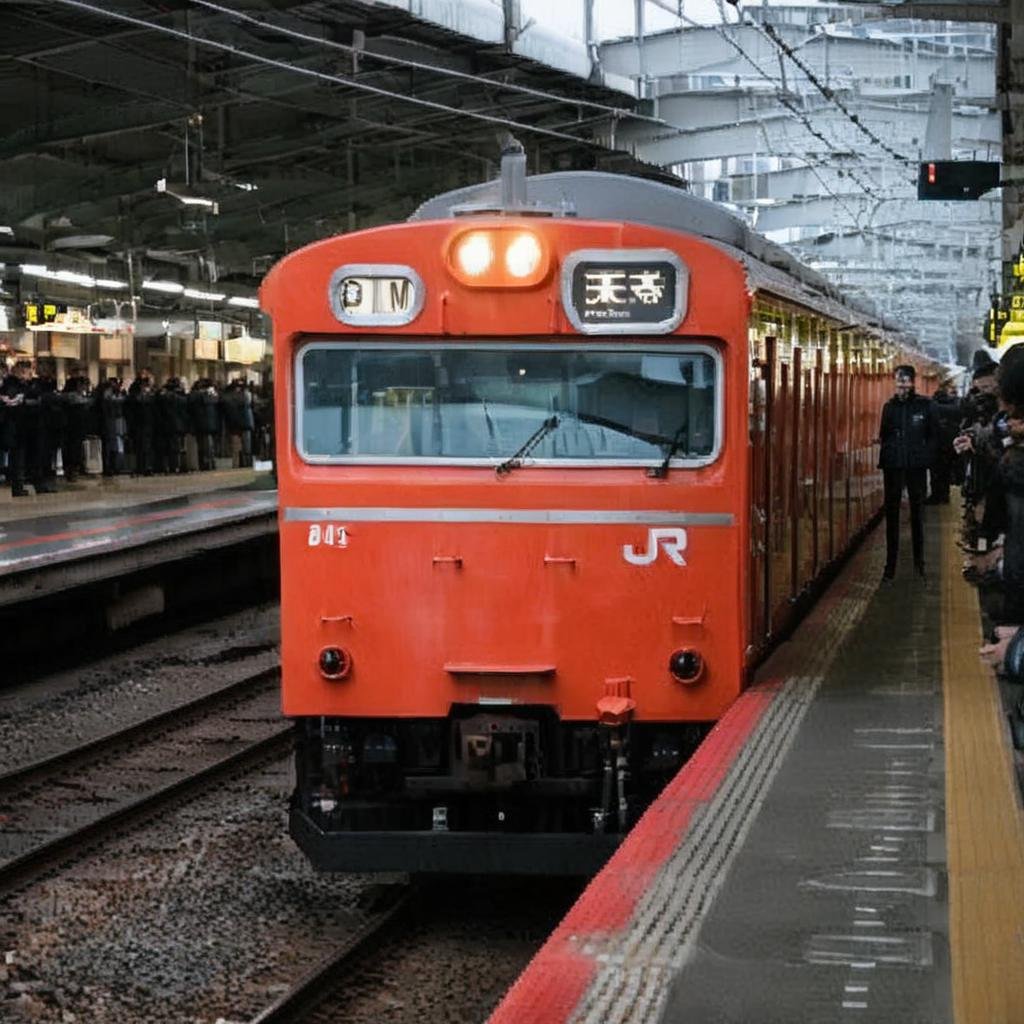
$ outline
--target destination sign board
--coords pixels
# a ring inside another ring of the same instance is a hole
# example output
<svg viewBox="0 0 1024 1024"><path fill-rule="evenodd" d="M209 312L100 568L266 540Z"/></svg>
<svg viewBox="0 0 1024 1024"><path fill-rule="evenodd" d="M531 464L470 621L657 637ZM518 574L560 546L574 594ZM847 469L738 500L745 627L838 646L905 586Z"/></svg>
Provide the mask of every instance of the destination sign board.
<svg viewBox="0 0 1024 1024"><path fill-rule="evenodd" d="M572 254L563 265L562 298L566 314L578 331L590 334L667 333L675 329L685 317L688 277L687 269L673 251L661 249L624 249L620 250L580 250Z"/></svg>
<svg viewBox="0 0 1024 1024"><path fill-rule="evenodd" d="M353 326L394 326L409 323L419 314L425 298L422 280L412 268L402 265L368 264L352 264L337 269L332 276L329 287L329 302L336 319Z"/></svg>

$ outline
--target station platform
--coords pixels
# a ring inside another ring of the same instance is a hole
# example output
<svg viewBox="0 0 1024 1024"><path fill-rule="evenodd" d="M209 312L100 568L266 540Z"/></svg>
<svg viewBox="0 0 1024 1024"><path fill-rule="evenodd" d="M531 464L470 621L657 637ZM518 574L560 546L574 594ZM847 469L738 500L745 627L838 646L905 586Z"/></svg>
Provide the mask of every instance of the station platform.
<svg viewBox="0 0 1024 1024"><path fill-rule="evenodd" d="M490 1024L619 1024L786 1024L858 1021L891 1024L1021 1024L1024 1020L1024 817L1006 720L996 681L976 655L982 640L977 594L961 579L954 512L928 508L928 582L911 575L908 549L895 581L881 586L885 530L875 529L790 640L782 644L589 886L497 1008Z"/></svg>
<svg viewBox="0 0 1024 1024"><path fill-rule="evenodd" d="M251 470L227 470L200 474L139 478L116 477L110 480L96 480L50 495L13 499L6 490L0 498L0 608L105 580L113 580L171 561L178 561L214 549L273 535L277 528L277 494L267 473L255 473Z"/></svg>

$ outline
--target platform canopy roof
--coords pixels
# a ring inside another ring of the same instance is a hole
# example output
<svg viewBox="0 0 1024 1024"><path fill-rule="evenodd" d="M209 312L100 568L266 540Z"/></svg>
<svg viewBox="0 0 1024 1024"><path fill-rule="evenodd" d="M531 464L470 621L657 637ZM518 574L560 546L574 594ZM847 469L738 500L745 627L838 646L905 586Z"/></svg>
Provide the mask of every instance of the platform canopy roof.
<svg viewBox="0 0 1024 1024"><path fill-rule="evenodd" d="M277 258L307 241L404 217L429 195L488 178L496 172L501 138L511 131L527 148L531 171L581 168L630 171L670 179L670 175L602 144L595 128L626 118L637 103L629 94L559 66L558 40L547 40L549 61L523 57L516 24L503 19L499 3L491 20L448 28L388 4L357 0L220 0L3 0L0 51L0 262L6 263L9 296L12 267L44 264L137 283L154 274L187 282L254 285Z"/></svg>

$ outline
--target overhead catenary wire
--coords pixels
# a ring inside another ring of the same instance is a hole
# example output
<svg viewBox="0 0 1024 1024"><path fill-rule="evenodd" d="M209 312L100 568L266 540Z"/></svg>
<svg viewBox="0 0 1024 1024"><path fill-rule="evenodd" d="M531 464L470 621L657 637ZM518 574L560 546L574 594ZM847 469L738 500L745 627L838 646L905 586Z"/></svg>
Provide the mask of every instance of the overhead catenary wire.
<svg viewBox="0 0 1024 1024"><path fill-rule="evenodd" d="M874 132L863 124L859 116L851 111L831 87L821 82L814 73L796 54L794 50L779 34L773 25L757 23L744 17L743 23L753 27L767 38L800 69L810 82L821 94L841 111L859 131L896 160L906 165L916 165L917 161L900 153L889 145Z"/></svg>
<svg viewBox="0 0 1024 1024"><path fill-rule="evenodd" d="M724 25L707 26L679 12L680 21L701 29L710 28L717 32L764 80L773 85L778 101L800 121L811 135L821 141L834 156L841 155L830 139L814 126L806 113L798 108L786 95L785 84L780 77L772 74L762 67L756 59L752 56L725 30ZM849 169L844 169L852 180L870 196L877 198L874 190L853 174ZM883 188L880 183L874 182L875 188ZM806 165L811 166L809 160Z"/></svg>
<svg viewBox="0 0 1024 1024"><path fill-rule="evenodd" d="M590 143L589 139L480 111L460 109L434 101L406 95L340 75L323 72L279 60L222 42L88 3L83 0L52 0L57 4L85 11L99 17L113 20L177 38L188 43L214 49L282 70L410 104L455 116L484 122L574 143L578 145Z"/></svg>
<svg viewBox="0 0 1024 1024"><path fill-rule="evenodd" d="M591 140L562 131L522 122L477 110L458 109L439 102L406 95L345 76L303 67L210 38L174 28L121 12L99 7L84 0L54 0L54 2L147 30L178 38L189 43L229 53L257 63L433 110L565 141L588 144ZM672 134L686 134L684 130L676 128L659 119L585 101L618 120L626 116L654 123L669 129ZM207 0L191 0L200 5L226 13L233 13L264 28L281 29L261 20ZM776 78L767 72L728 34L719 30L724 39L768 81L777 82ZM783 98L783 104L835 153L834 148L824 136L814 130L805 116ZM344 49L355 49L301 33L297 34L313 42L336 45ZM565 104L579 106L581 101L544 94L544 98L554 98ZM481 78L477 81L506 88L505 84ZM684 15L680 19L700 27L698 23ZM430 65L422 65L426 70L440 70ZM296 30L282 30L290 34ZM516 86L520 90L529 88Z"/></svg>
<svg viewBox="0 0 1024 1024"><path fill-rule="evenodd" d="M587 99L568 97L523 85L492 79L487 77L427 63L375 52L293 29L210 0L190 0L193 4L243 22L315 45L344 52L390 65L425 71L452 78L489 86L575 107L597 110L616 118L664 124L660 119L621 107L617 107Z"/></svg>

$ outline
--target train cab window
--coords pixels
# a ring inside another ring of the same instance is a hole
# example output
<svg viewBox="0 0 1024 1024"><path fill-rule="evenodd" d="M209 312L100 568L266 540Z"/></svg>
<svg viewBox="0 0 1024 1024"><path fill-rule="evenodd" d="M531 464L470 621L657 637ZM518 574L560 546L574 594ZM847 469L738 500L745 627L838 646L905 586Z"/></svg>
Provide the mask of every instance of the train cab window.
<svg viewBox="0 0 1024 1024"><path fill-rule="evenodd" d="M529 455L531 464L658 466L671 451L672 465L691 466L713 462L721 445L722 409L720 356L710 346L594 345L480 343L472 345L317 341L300 348L296 368L296 435L301 456L309 462L351 463L412 462L487 464L506 459L546 426Z"/></svg>

